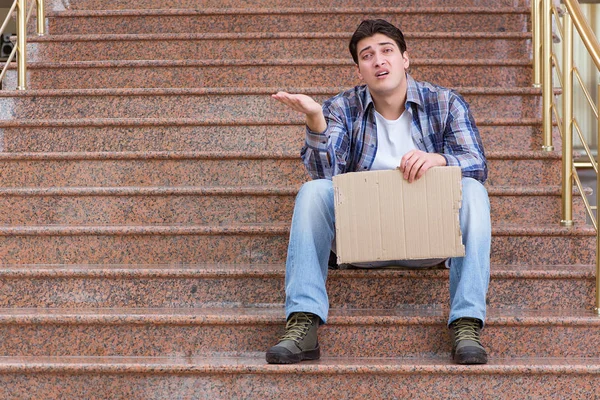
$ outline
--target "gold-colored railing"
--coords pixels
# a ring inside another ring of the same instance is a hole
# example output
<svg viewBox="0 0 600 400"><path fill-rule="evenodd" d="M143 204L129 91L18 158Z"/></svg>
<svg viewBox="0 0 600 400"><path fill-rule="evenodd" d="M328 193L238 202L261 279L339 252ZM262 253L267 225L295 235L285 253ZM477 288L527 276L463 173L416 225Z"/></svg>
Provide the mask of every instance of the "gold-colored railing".
<svg viewBox="0 0 600 400"><path fill-rule="evenodd" d="M600 154L597 148L594 156L579 123L573 114L574 104L573 92L574 82L578 83L589 106L596 118L598 143L600 144L600 122L598 110L600 103L600 83L598 87L598 94L596 103L585 85L579 69L574 65L573 36L576 30L596 67L600 72L600 44L583 13L578 0L562 0L565 9L559 10L553 0L532 0L532 38L534 71L533 78L535 87L542 87L543 97L543 124L544 140L542 150L550 151L554 149L552 138L553 121L557 123L558 129L562 139L562 204L561 225L566 226L573 226L573 183L577 186L588 214L596 230L596 287L595 310L600 316L600 238L598 220L593 211L600 211L600 196L597 191L600 187L600 176L598 169ZM597 177L596 206L592 206L584 193L584 189L576 167L582 165L593 167ZM582 150L589 161L574 161L573 152L573 137L575 133L582 144ZM560 61L553 47L553 21L554 33L560 36L562 55ZM557 105L555 95L555 88L562 88L562 108Z"/></svg>
<svg viewBox="0 0 600 400"><path fill-rule="evenodd" d="M2 82L10 64L14 59L16 54L18 81L17 89L24 90L27 88L27 70L26 55L27 33L27 25L32 14L34 5L37 5L36 11L37 15L37 32L40 36L45 34L45 21L44 0L38 0L32 1L31 6L27 12L27 0L15 0L12 5L5 20L0 29L0 35L3 34L11 18L16 14L17 41L0 74L0 82Z"/></svg>

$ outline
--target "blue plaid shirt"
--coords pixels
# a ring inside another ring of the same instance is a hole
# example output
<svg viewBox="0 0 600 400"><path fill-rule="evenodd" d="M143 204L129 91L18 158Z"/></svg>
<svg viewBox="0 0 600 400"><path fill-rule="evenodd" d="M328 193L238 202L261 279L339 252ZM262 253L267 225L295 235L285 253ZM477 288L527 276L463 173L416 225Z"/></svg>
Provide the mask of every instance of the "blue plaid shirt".
<svg viewBox="0 0 600 400"><path fill-rule="evenodd" d="M463 177L471 177L483 183L487 178L487 166L483 147L479 133L466 101L455 91L423 82L417 82L407 74L407 97L405 109L412 114L411 134L416 147L423 151L444 155L448 166L461 166ZM307 128L305 145L300 153L310 176L314 179L331 179L332 176L348 172L366 171L371 169L377 150L377 133L373 101L367 86L363 85L344 92L324 102L323 109L328 128L322 133L313 132Z"/></svg>

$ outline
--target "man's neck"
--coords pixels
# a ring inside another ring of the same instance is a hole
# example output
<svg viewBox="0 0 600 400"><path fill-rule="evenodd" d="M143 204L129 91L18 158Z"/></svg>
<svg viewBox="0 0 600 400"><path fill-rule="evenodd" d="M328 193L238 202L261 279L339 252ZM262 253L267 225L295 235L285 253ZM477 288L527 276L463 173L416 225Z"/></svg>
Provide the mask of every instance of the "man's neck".
<svg viewBox="0 0 600 400"><path fill-rule="evenodd" d="M396 120L401 116L405 109L406 98L407 98L406 88L405 87L402 94L397 94L381 96L371 93L371 96L374 102L375 110L387 120Z"/></svg>

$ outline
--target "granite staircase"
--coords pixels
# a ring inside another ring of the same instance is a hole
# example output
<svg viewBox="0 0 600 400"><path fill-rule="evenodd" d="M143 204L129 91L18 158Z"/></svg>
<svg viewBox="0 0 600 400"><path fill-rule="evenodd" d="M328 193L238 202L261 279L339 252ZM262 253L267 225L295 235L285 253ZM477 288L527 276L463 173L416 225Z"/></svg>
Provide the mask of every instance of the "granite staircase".
<svg viewBox="0 0 600 400"><path fill-rule="evenodd" d="M600 381L600 320L591 309L594 292L595 232L586 224L581 198L575 198L575 228L560 228L560 152L541 152L541 91L531 88L531 49L527 0L404 0L374 0L367 6L356 0L306 0L300 5L290 0L136 0L50 0L48 6L48 36L29 38L29 91L17 91L15 70L6 77L0 96L0 398L170 399L297 398L593 398ZM279 89L307 93L321 101L358 82L346 45L353 30L364 17L382 17L400 25L407 37L413 77L457 88L470 103L482 134L490 166L488 186L493 218L492 265L488 319L482 338L490 353L489 365L468 367L451 364L447 329L448 271L349 270L331 271L328 283L332 310L329 323L320 329L322 360L288 366L266 365L263 353L284 330L284 262L294 196L307 177L298 156L304 134L302 119L268 96Z"/></svg>

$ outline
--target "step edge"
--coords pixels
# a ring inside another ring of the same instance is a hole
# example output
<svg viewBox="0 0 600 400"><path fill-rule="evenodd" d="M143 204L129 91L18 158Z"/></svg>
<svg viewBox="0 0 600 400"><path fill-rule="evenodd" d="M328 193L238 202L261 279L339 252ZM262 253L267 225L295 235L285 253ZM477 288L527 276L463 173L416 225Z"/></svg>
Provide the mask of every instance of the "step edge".
<svg viewBox="0 0 600 400"><path fill-rule="evenodd" d="M167 41L171 40L178 41L230 40L253 40L276 39L349 39L353 32L238 32L234 33L152 33L136 34L132 33L114 34L60 34L44 36L33 36L28 39L28 43L84 42L93 41L109 42L114 41L151 41L158 40ZM508 32L447 32L443 31L433 32L416 32L404 32L404 36L409 40L432 39L472 39L495 40L526 40L531 38L531 32Z"/></svg>
<svg viewBox="0 0 600 400"><path fill-rule="evenodd" d="M94 325L102 324L111 325L279 325L285 324L284 304L275 304L267 307L147 308L112 308L108 309L88 308L69 309L53 308L0 308L0 326L5 325L35 324ZM437 307L435 311L418 309L402 310L398 315L398 310L380 309L330 309L327 326L372 326L390 325L399 326L422 325L433 326L447 326L447 309ZM509 309L488 309L486 320L486 327L512 326L517 327L535 326L568 327L600 327L600 320L593 310L574 310L579 315L573 315L574 311L569 309L553 310L538 309L530 310L530 315L526 315L522 309Z"/></svg>
<svg viewBox="0 0 600 400"><path fill-rule="evenodd" d="M315 66L319 67L328 66L355 66L354 62L350 59L342 59L276 59L263 61L259 60L154 60L125 60L91 61L51 62L28 62L28 70L42 69L105 68L138 68L151 67L155 68L190 67L271 67L282 66L297 67L301 66L310 67ZM531 59L411 59L412 66L440 66L459 67L494 66L506 68L511 67L531 67L532 63ZM9 65L9 70L17 69L14 62Z"/></svg>
<svg viewBox="0 0 600 400"><path fill-rule="evenodd" d="M32 89L24 91L18 90L8 90L0 91L0 98L43 97L77 97L86 96L90 97L111 96L154 96L215 96L219 95L224 96L270 95L278 92L281 87L252 87L248 88L228 87L209 87L205 88L107 88L85 89ZM533 87L472 87L456 87L450 88L463 95L482 96L532 96L537 97L541 96L541 90ZM316 95L335 95L345 91L352 90L355 86L345 87L309 87L285 88L289 92ZM501 119L511 119L509 118L497 118Z"/></svg>
<svg viewBox="0 0 600 400"><path fill-rule="evenodd" d="M41 187L12 188L6 187L0 187L0 196L31 197L63 196L67 197L84 196L166 196L170 195L181 196L293 196L297 194L300 185L275 186L271 185L241 186L220 186L200 185L198 186L79 186ZM527 196L534 197L561 196L563 189L559 186L536 186L490 186L486 188L490 196L515 197ZM578 195L579 191L574 187L573 194Z"/></svg>
<svg viewBox="0 0 600 400"><path fill-rule="evenodd" d="M200 16L223 15L261 15L314 14L318 15L325 14L329 15L336 14L417 14L466 14L528 14L532 11L524 5L517 7L501 7L497 8L481 7L370 7L366 8L350 7L344 7L284 8L226 8L184 9L141 9L119 10L82 10L46 11L46 17L53 18L98 17L110 17L133 16L139 17L150 16Z"/></svg>
<svg viewBox="0 0 600 400"><path fill-rule="evenodd" d="M500 374L517 375L600 375L600 366L597 358L531 358L511 359L491 357L488 364L475 367L451 364L447 357L408 359L392 358L345 358L323 357L319 362L303 363L282 366L266 364L262 353L251 358L245 357L203 357L195 363L193 357L170 358L146 357L0 357L0 373L30 373L41 374L45 373L76 374L137 374L141 373L162 375L181 374L229 374L252 375L260 374L273 375L299 374L308 375L367 375L378 374L391 375L395 374L410 375L424 374L459 375L496 375Z"/></svg>
<svg viewBox="0 0 600 400"><path fill-rule="evenodd" d="M228 121L218 120L204 120L188 118L186 119L173 119L165 118L161 119L143 118L97 118L87 119L83 118L73 119L24 119L0 120L0 128L25 127L35 128L42 127L54 127L58 128L65 127L135 127L140 126L144 127L151 126L282 126L286 125L301 126L305 126L305 121L299 117L294 119L284 120L256 120L244 119ZM490 118L486 119L478 119L477 126L541 126L542 122L540 118L525 118L521 119L503 118Z"/></svg>
<svg viewBox="0 0 600 400"><path fill-rule="evenodd" d="M21 266L17 265L10 267L0 264L0 278L9 279L34 278L82 278L105 279L140 278L192 278L215 279L232 278L230 279L264 278L283 279L285 275L285 266L278 269L261 270L254 267L240 268L236 270L215 268L189 267L178 267L151 268L124 266L119 268L98 266L94 268L85 268L73 266ZM370 271L352 270L335 270L329 271L329 280L376 279L424 279L447 279L449 272L445 270L417 270L397 269ZM552 280L590 280L595 278L595 266L590 265L588 270L551 269L547 270L529 269L525 267L521 270L499 270L491 267L491 279L509 279L520 280L529 279Z"/></svg>
<svg viewBox="0 0 600 400"><path fill-rule="evenodd" d="M16 226L0 225L0 237L6 236L136 236L163 235L167 236L204 235L259 235L276 236L289 234L289 223L236 223L234 224L213 225L189 224L170 224L160 225L156 224L124 225L33 225ZM587 237L596 236L596 232L593 226L583 225L575 225L570 228L552 224L526 225L516 224L496 224L492 226L492 236L534 236Z"/></svg>
<svg viewBox="0 0 600 400"><path fill-rule="evenodd" d="M114 160L121 159L125 160L138 159L228 159L268 160L275 159L291 159L300 161L299 153L295 152L277 152L259 151L255 152L233 151L211 151L207 152L195 151L182 152L178 151L136 151L116 152L42 152L34 153L28 152L0 153L0 161L21 160L21 159L36 160ZM534 159L558 160L562 159L562 153L557 151L550 152L546 151L527 150L523 151L517 150L497 150L487 152L486 159L491 160L513 159L524 160Z"/></svg>

